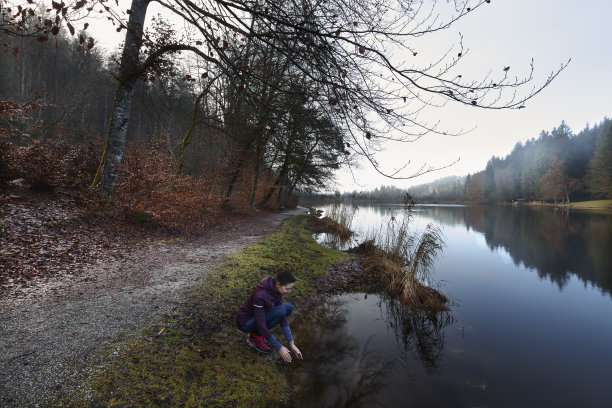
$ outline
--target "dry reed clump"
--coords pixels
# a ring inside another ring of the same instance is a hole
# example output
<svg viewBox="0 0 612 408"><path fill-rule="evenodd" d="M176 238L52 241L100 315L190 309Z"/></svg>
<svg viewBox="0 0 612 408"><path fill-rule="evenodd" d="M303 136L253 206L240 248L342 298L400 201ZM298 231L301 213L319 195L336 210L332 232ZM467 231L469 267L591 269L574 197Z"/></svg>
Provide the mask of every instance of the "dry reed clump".
<svg viewBox="0 0 612 408"><path fill-rule="evenodd" d="M354 205L349 206L347 205L343 205L341 202L335 201L328 210L328 215L324 218L331 228L332 224L336 228L335 232L340 238L347 239L353 235L353 231L351 229L352 223L358 208Z"/></svg>
<svg viewBox="0 0 612 408"><path fill-rule="evenodd" d="M354 232L350 229L354 215L354 211L353 207L342 206L341 204L335 203L330 208L328 212L329 215L322 217L323 211L312 208L309 210L310 215L308 223L308 227L311 231L319 233L327 233L335 235L342 239L346 240L352 236Z"/></svg>
<svg viewBox="0 0 612 408"><path fill-rule="evenodd" d="M437 256L443 247L443 241L440 229L430 224L419 237L409 233L408 224L411 218L411 206L407 206L404 216L399 222L395 217L391 219L384 234L378 233L372 238L364 242L352 251L364 255L363 264L367 273L374 276L384 287L390 295L396 297L404 304L416 310L421 310L430 313L436 313L447 311L448 298L432 287L434 283L430 271Z"/></svg>
<svg viewBox="0 0 612 408"><path fill-rule="evenodd" d="M335 220L329 217L324 217L321 221L323 225L324 231L336 235L343 239L349 238L353 233L351 230L341 223L336 222Z"/></svg>

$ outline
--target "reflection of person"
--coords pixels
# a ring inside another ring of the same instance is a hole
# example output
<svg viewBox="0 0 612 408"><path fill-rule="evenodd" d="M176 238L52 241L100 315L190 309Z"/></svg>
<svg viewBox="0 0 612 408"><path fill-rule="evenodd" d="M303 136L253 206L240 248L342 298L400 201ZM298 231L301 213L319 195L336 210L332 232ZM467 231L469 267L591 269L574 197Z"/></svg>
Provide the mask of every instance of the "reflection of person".
<svg viewBox="0 0 612 408"><path fill-rule="evenodd" d="M267 354L271 351L270 345L277 351L285 362L292 362L290 350L294 353L297 358L302 359L302 354L295 344L292 336L287 317L291 314L293 309L291 303L284 303L282 297L291 291L295 285L295 278L290 268L279 268L274 277L267 277L261 280L248 298L238 311L236 321L238 327L241 331L250 332L246 342L261 353ZM289 342L289 349L285 347L270 333L269 329L280 323L285 339Z"/></svg>

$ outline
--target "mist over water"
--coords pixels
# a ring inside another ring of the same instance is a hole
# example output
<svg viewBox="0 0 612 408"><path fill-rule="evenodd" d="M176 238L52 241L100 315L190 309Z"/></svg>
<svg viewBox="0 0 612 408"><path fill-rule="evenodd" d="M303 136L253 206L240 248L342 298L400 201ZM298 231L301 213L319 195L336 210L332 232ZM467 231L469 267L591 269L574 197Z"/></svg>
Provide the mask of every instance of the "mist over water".
<svg viewBox="0 0 612 408"><path fill-rule="evenodd" d="M431 271L442 291L452 299L450 316L443 320L412 313L395 300L383 295L349 294L322 301L312 313L302 314L292 325L303 348L305 362L291 368L288 375L294 391L292 406L344 407L348 406L423 407L543 407L608 407L612 398L612 346L612 215L583 212L568 212L543 209L503 207L428 206L415 208L414 229L420 230L433 221L442 227L446 247ZM352 227L359 233L357 241L374 228L380 228L390 216L401 216L401 205L360 206Z"/></svg>

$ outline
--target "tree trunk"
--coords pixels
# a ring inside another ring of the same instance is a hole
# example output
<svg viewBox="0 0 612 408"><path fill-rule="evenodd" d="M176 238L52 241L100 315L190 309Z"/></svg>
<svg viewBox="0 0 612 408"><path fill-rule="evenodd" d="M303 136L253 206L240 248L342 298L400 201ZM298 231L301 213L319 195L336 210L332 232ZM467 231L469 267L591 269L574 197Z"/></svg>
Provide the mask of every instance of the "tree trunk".
<svg viewBox="0 0 612 408"><path fill-rule="evenodd" d="M287 173L287 169L288 168L284 167L283 168L279 174L276 178L272 187L269 188L269 189L264 196L261 202L260 203L261 206L265 205L272 197L274 193L279 186L282 181Z"/></svg>
<svg viewBox="0 0 612 408"><path fill-rule="evenodd" d="M184 163L184 157L185 151L189 143L190 143L192 134L195 128L198 123L197 118L197 114L199 107L199 105L204 97L207 93L213 81L211 80L209 84L196 98L193 105L192 117L191 124L184 137L183 138L179 155L178 160L177 171L176 169L177 174L182 172Z"/></svg>
<svg viewBox="0 0 612 408"><path fill-rule="evenodd" d="M291 196L291 195L295 189L300 178L299 175L294 181L290 182L289 188L285 193L284 191L284 187L282 182L281 184L278 192L277 199L278 204L281 209L285 207L285 203L287 198Z"/></svg>
<svg viewBox="0 0 612 408"><path fill-rule="evenodd" d="M249 203L251 211L256 211L255 203L256 199L261 168L261 159L263 151L263 143L261 135L257 141L255 160L254 172L253 183L252 191L250 199L250 203Z"/></svg>
<svg viewBox="0 0 612 408"><path fill-rule="evenodd" d="M234 191L236 182L237 182L247 157L248 151L251 145L253 140L250 138L242 149L239 157L235 165L230 174L230 178L226 192L225 197L224 206L229 203L229 199L232 195Z"/></svg>
<svg viewBox="0 0 612 408"><path fill-rule="evenodd" d="M262 206L266 204L270 200L274 193L277 188L279 188L280 183L283 181L289 170L289 165L292 158L292 154L295 138L292 133L285 148L285 154L283 162L280 170L278 175L275 180L273 186L269 188L269 189L264 196L260 204Z"/></svg>
<svg viewBox="0 0 612 408"><path fill-rule="evenodd" d="M140 75L138 71L139 55L142 44L143 31L147 8L150 0L132 0L131 9L126 36L125 44L120 63L118 81L114 96L107 132L104 151L93 184L100 183L101 191L107 198L111 198L116 181L119 167L122 160L126 136L130 118L131 105L136 83Z"/></svg>
<svg viewBox="0 0 612 408"><path fill-rule="evenodd" d="M20 72L21 92L21 103L25 103L26 99L25 88L25 67L26 65L25 60L26 56L24 51L23 53L24 44L24 40L22 37L20 47L21 51L22 49L21 56Z"/></svg>
<svg viewBox="0 0 612 408"><path fill-rule="evenodd" d="M252 135L247 137L247 139L243 141L242 152L230 175L230 179L225 196L224 206L229 203L229 199L233 193L237 181L242 170L242 167L245 163L248 154L248 150L255 141L257 144L256 148L257 152L256 156L258 156L260 147L263 149L263 133L265 130L265 124L268 117L263 117L253 128Z"/></svg>
<svg viewBox="0 0 612 408"><path fill-rule="evenodd" d="M281 179L281 183L278 188L277 199L278 208L282 210L285 207L283 197L283 186L282 181Z"/></svg>

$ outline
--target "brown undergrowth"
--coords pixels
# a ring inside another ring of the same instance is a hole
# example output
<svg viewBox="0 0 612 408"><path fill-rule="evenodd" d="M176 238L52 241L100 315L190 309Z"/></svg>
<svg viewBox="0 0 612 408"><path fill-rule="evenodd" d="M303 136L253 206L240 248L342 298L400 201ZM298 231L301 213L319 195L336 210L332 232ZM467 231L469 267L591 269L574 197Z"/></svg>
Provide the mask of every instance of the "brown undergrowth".
<svg viewBox="0 0 612 408"><path fill-rule="evenodd" d="M222 208L223 195L219 188L223 183L223 170L206 177L175 173L173 157L161 142L148 146L132 143L128 145L112 201L101 200L96 189L89 187L99 161L95 144L71 144L66 141L52 139L37 141L21 146L0 137L0 293L27 286L38 280L69 271L76 274L99 261L122 259L131 251L145 245L150 240L172 240L188 238L212 230L235 224L245 217L249 208L245 206Z"/></svg>
<svg viewBox="0 0 612 408"><path fill-rule="evenodd" d="M83 270L98 262L124 259L132 251L147 247L152 241L172 241L189 239L193 234L189 231L160 224L149 218L141 219L130 213L121 212L91 197L70 192L35 192L19 186L12 186L0 195L0 293L34 285L39 281L68 272L78 275ZM224 212L224 216L207 221L208 229L223 229L225 224L229 227L244 218L245 214Z"/></svg>

